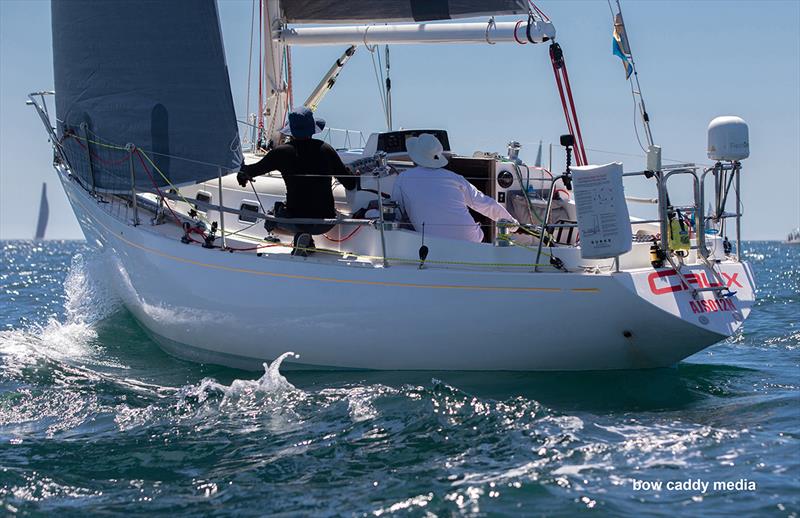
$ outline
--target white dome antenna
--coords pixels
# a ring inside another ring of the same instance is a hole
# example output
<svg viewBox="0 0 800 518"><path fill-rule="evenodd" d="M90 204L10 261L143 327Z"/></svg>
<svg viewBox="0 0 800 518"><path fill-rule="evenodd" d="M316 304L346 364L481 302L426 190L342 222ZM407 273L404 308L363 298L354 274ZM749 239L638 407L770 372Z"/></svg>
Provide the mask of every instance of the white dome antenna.
<svg viewBox="0 0 800 518"><path fill-rule="evenodd" d="M718 161L739 161L749 157L749 132L747 123L741 118L736 116L721 116L713 119L708 126L708 146L707 150L708 158Z"/></svg>

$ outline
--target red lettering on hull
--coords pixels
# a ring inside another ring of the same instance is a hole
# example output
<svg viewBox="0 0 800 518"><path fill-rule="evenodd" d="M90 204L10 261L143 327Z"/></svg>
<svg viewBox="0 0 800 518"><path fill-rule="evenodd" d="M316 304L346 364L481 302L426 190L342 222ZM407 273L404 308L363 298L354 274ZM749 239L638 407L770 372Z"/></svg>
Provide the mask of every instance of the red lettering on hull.
<svg viewBox="0 0 800 518"><path fill-rule="evenodd" d="M654 295L659 295L678 292L693 289L686 284L687 283L691 284L695 287L700 288L717 287L723 285L717 282L711 282L705 272L684 274L685 283L673 268L669 270L655 271L649 274L647 279L650 290ZM721 271L721 276L725 282L726 286L729 290L735 286L743 289L743 285L737 280L739 273L728 274Z"/></svg>

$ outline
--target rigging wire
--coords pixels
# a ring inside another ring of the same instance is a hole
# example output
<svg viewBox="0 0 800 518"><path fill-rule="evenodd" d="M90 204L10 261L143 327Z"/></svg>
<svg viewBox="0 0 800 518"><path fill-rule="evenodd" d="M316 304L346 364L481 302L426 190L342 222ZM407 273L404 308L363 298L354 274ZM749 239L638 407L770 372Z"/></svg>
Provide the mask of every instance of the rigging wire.
<svg viewBox="0 0 800 518"><path fill-rule="evenodd" d="M550 20L548 16L537 6L535 4L532 0L528 0L529 7L531 8L537 13L541 16L542 20L546 22L550 22Z"/></svg>
<svg viewBox="0 0 800 518"><path fill-rule="evenodd" d="M385 50L386 54L385 59L386 76L385 80L386 96L385 94L386 102L386 113L388 130L393 131L392 108L392 96L391 89L390 66L390 55L389 46L385 44Z"/></svg>
<svg viewBox="0 0 800 518"><path fill-rule="evenodd" d="M379 52L375 52L379 46L376 45L371 48L367 46L367 50L370 52L373 68L373 70L378 88L379 97L383 111L385 116L387 112L386 109L386 100L384 94L382 71L379 72L379 67L380 57ZM376 62L375 53L378 53L378 62ZM388 119L387 122L386 120L388 127Z"/></svg>
<svg viewBox="0 0 800 518"><path fill-rule="evenodd" d="M262 213L267 214L267 212L264 206L256 189L253 181L252 180L249 182L259 205L262 211Z"/></svg>
<svg viewBox="0 0 800 518"><path fill-rule="evenodd" d="M386 120L387 128L389 130L391 130L388 108L388 97L385 88L384 67L381 58L380 50L379 45L377 48L376 46L377 64L380 76L379 88L383 91L381 96L383 101L384 116Z"/></svg>
<svg viewBox="0 0 800 518"><path fill-rule="evenodd" d="M608 6L610 10L612 19L612 22L615 16L615 13L611 4L611 0L607 0Z"/></svg>
<svg viewBox="0 0 800 518"><path fill-rule="evenodd" d="M628 153L616 151L606 150L595 148L586 148L587 150L604 154L627 157L636 158L646 158L646 154L640 154ZM679 163L686 163L691 161L663 157L662 159L663 161ZM711 166L714 164L702 163L696 163L696 165L703 166Z"/></svg>
<svg viewBox="0 0 800 518"><path fill-rule="evenodd" d="M639 110L634 89L633 84L630 80L631 93L633 102L633 110L634 108L633 117L633 126L635 134L638 144L642 151L646 153L647 151L643 145L640 137L638 127Z"/></svg>
<svg viewBox="0 0 800 518"><path fill-rule="evenodd" d="M257 130L257 142L260 144L264 137L264 125L263 116L264 112L263 95L263 41L263 19L262 4L259 0L259 57L258 80L258 101Z"/></svg>
<svg viewBox="0 0 800 518"><path fill-rule="evenodd" d="M294 106L293 95L292 74L291 53L291 47L287 46L285 49L286 75L287 79L287 107L290 107Z"/></svg>
<svg viewBox="0 0 800 518"><path fill-rule="evenodd" d="M654 142L649 122L650 122L649 115L646 109L634 56L630 44L630 39L627 33L627 29L624 25L624 21L621 8L620 0L615 0L619 17L623 31L624 39L627 46L627 56L629 57L632 70L632 78L628 78L630 85L635 108L635 112L638 110L645 135L648 145L653 145ZM612 23L616 24L616 15L610 1L611 0L607 0L612 16ZM640 147L646 152L646 150L642 144L638 131L638 126L634 123L634 127ZM636 97L638 94L638 104Z"/></svg>
<svg viewBox="0 0 800 518"><path fill-rule="evenodd" d="M253 44L255 19L255 6L257 0L252 0L251 20L249 46L248 68L248 72L246 88L246 102L245 117L249 118L250 110L250 94L252 70Z"/></svg>
<svg viewBox="0 0 800 518"><path fill-rule="evenodd" d="M642 151L647 152L646 148L643 146L639 132L638 127L639 107L636 99L636 95L633 82L629 77L628 81L630 86L634 109L633 118L633 127L638 144ZM611 16L612 24L614 24L616 14L611 4L611 0L607 0L607 4L609 8ZM634 75L636 71L632 55L631 56L631 64L634 70ZM627 32L626 37L627 39Z"/></svg>

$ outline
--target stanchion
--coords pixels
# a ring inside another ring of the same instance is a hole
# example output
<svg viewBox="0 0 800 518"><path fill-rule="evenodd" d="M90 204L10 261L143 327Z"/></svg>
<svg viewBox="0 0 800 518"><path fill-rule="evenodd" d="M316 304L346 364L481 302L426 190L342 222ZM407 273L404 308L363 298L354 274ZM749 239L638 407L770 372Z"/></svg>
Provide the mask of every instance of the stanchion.
<svg viewBox="0 0 800 518"><path fill-rule="evenodd" d="M132 205L134 213L133 220L133 225L137 227L140 223L138 215L138 206L135 179L135 169L133 159L133 154L136 149L135 145L132 143L128 143L125 148L129 155L130 176L131 182L131 189Z"/></svg>
<svg viewBox="0 0 800 518"><path fill-rule="evenodd" d="M225 216L223 200L222 170L221 168L218 168L218 184L219 210L220 226L222 242L222 247L224 251L227 247L226 241L225 222Z"/></svg>

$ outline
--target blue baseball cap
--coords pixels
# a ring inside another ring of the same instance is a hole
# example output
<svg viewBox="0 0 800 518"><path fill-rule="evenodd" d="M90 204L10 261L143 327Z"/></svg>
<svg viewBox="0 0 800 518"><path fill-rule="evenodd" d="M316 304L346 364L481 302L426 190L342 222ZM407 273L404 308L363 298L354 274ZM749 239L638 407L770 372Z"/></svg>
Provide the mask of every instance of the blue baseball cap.
<svg viewBox="0 0 800 518"><path fill-rule="evenodd" d="M288 124L280 130L282 134L295 137L304 138L310 137L317 133L322 132L326 124L323 119L315 119L312 111L304 105L293 109L288 115Z"/></svg>

